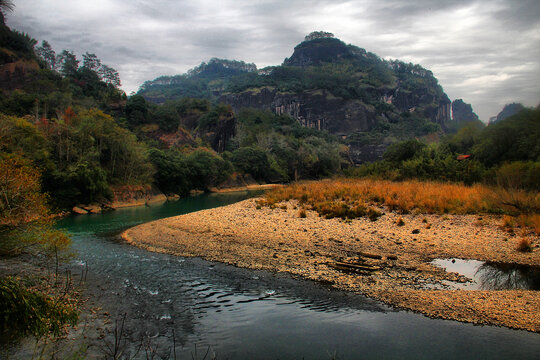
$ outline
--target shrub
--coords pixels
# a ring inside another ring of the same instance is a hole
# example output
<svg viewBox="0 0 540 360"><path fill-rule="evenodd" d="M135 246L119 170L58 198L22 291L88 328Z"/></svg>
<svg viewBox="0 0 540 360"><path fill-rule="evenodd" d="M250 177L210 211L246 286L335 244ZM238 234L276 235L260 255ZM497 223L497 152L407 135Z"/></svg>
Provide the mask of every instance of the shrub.
<svg viewBox="0 0 540 360"><path fill-rule="evenodd" d="M518 243L517 250L521 252L532 252L532 245L529 239L523 238Z"/></svg>
<svg viewBox="0 0 540 360"><path fill-rule="evenodd" d="M78 315L73 307L49 296L38 292L29 290L24 286L14 279L10 277L0 279L0 321L2 333L6 334L13 340L20 336L31 335L38 337L49 334L56 336L60 334L64 325L68 324L75 325L77 321Z"/></svg>
<svg viewBox="0 0 540 360"><path fill-rule="evenodd" d="M322 216L329 218L335 217L352 219L365 216L374 218L377 214L369 210L371 205L384 206L391 211L395 211L403 214L412 212L434 214L473 214L484 213L507 214L515 216L523 215L522 226L533 228L536 232L540 232L540 194L521 190L512 191L480 185L468 186L458 184L422 181L412 181L394 182L386 180L360 179L336 179L290 185L278 188L266 193L261 205L268 206L293 199L298 201L304 207L316 211Z"/></svg>
<svg viewBox="0 0 540 360"><path fill-rule="evenodd" d="M540 190L540 162L536 162L528 161L530 162L516 161L517 162L506 163L502 165L495 170L495 180L497 185L509 189L527 189L535 191Z"/></svg>
<svg viewBox="0 0 540 360"><path fill-rule="evenodd" d="M368 210L367 214L368 218L372 221L376 221L380 217L384 214L383 213L377 210L372 208L368 208Z"/></svg>

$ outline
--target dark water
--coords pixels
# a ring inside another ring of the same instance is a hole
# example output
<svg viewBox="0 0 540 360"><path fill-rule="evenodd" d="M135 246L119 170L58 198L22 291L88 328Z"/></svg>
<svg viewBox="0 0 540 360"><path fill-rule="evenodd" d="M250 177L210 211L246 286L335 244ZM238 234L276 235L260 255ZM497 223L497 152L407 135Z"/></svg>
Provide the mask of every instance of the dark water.
<svg viewBox="0 0 540 360"><path fill-rule="evenodd" d="M113 236L120 229L155 219L227 204L243 199L248 193L204 195L158 206L125 209L106 214L70 217L61 221L59 225L70 232L79 255L71 270L76 274L88 265L89 272L86 284L92 303L110 314L113 320L126 316L123 350L133 356L144 342L164 358L172 357L173 335L178 359L203 358L209 347L218 359L522 359L537 359L540 353L540 335L521 331L432 319L406 311L396 311L382 304L360 296L333 290L326 286L266 272L242 269L194 258L184 258L147 252L123 243ZM106 352L106 346L95 346L88 353L97 356L97 351ZM136 358L147 358L147 353L140 350ZM115 339L110 335L101 342L111 342Z"/></svg>
<svg viewBox="0 0 540 360"><path fill-rule="evenodd" d="M443 268L448 272L456 272L471 279L471 282L463 283L448 283L449 286L471 290L509 290L513 289L540 290L540 267L494 262L486 262L475 260L453 259L436 259L431 263Z"/></svg>

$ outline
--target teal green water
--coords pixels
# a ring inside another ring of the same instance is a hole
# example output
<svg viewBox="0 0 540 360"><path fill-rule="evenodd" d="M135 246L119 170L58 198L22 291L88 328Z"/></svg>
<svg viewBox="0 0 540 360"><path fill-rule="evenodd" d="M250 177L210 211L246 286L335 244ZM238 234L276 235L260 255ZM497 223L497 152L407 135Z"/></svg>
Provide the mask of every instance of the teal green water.
<svg viewBox="0 0 540 360"><path fill-rule="evenodd" d="M261 191L244 191L219 194L212 193L188 197L179 200L155 204L148 206L129 207L106 213L81 216L72 216L62 219L57 223L57 227L67 229L70 233L77 234L85 233L94 234L100 234L113 233L145 222L211 208L228 205L262 193Z"/></svg>
<svg viewBox="0 0 540 360"><path fill-rule="evenodd" d="M479 326L429 318L406 311L398 311L365 297L333 290L324 285L293 279L285 275L243 269L193 258L185 258L147 252L117 240L114 235L123 229L146 221L232 203L244 199L248 193L202 195L156 206L123 209L106 214L68 217L59 222L58 226L70 232L78 255L71 268L75 279L85 266L90 270L86 283L91 304L108 312L113 320L126 315L126 355L146 359L145 352L136 352L141 340L150 341L162 358L171 358L173 343L179 359L191 359L196 347L201 359L208 348L221 359L328 359L335 355L340 359L537 359L540 352L540 335L490 326ZM90 339L90 357L102 356L103 341L115 339L110 335L104 340Z"/></svg>

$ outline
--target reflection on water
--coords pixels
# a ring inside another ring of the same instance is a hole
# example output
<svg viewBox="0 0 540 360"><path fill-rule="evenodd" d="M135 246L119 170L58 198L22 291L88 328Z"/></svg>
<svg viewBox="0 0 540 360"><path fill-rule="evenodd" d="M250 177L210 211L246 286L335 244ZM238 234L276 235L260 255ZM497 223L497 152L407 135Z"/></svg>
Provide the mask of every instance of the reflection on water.
<svg viewBox="0 0 540 360"><path fill-rule="evenodd" d="M502 263L487 262L479 268L478 273L479 280L484 289L497 290L521 289L536 290L540 290L540 267L536 267L530 266Z"/></svg>
<svg viewBox="0 0 540 360"><path fill-rule="evenodd" d="M289 276L237 268L196 258L185 258L149 252L128 245L111 236L121 229L151 220L231 203L245 198L248 193L199 196L160 206L125 209L106 214L71 217L63 220L59 226L71 232L78 257L71 266L75 281L87 263L89 271L86 283L91 305L110 317L109 329L114 328L114 320L126 317L126 356L135 354L143 339L150 339L163 358L171 358L170 348L176 343L178 359L190 359L195 346L204 352L210 345L220 359L329 359L333 353L340 359L485 359L508 358L535 359L540 350L540 335L495 327L481 327L449 321L432 319L406 311L396 311L382 304L358 295L334 290L325 285L293 279ZM116 338L110 332L103 340L89 338L88 358L98 357L104 343L112 344ZM147 359L147 354L141 350L135 358Z"/></svg>
<svg viewBox="0 0 540 360"><path fill-rule="evenodd" d="M452 284L452 286L471 290L508 290L515 289L540 290L540 267L506 263L490 262L485 262L474 260L452 259L434 259L432 264L443 268L448 272L456 272L471 279L471 282L460 284Z"/></svg>

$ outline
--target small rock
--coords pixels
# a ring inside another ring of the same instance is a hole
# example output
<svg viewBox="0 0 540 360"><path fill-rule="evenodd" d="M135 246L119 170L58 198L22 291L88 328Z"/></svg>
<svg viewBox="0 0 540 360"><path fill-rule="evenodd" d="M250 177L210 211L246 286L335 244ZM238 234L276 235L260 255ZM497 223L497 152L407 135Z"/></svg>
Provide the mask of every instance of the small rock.
<svg viewBox="0 0 540 360"><path fill-rule="evenodd" d="M418 229L414 229L413 231L412 229L412 234L419 234L420 232L420 230Z"/></svg>
<svg viewBox="0 0 540 360"><path fill-rule="evenodd" d="M76 214L88 214L88 211L76 206L72 208L72 212Z"/></svg>

